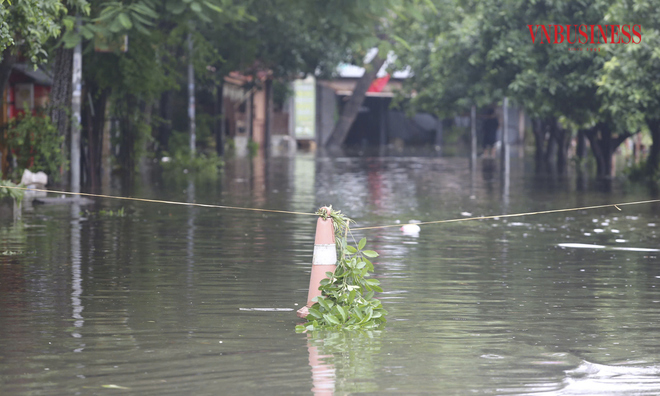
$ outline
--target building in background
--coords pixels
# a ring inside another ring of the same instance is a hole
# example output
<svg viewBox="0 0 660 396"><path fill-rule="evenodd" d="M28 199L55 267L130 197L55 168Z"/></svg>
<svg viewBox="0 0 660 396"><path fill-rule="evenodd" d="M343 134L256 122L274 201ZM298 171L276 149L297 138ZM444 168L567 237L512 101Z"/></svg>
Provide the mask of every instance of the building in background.
<svg viewBox="0 0 660 396"><path fill-rule="evenodd" d="M285 95L279 93L281 83L274 81L270 72L262 71L256 73L256 77L232 71L224 80L223 89L223 101L224 129L226 136L234 141L236 152L240 157L247 153L249 142L253 142L260 148L267 148L273 153L288 152L295 149L295 141L290 135L291 99L283 99Z"/></svg>
<svg viewBox="0 0 660 396"><path fill-rule="evenodd" d="M35 69L26 63L16 63L13 67L4 94L4 98L0 115L0 127L6 125L10 120L27 111L33 112L37 109L47 106L52 83L52 77L39 68ZM0 153L1 155L0 164L3 176L7 174L9 168L8 157L8 151L3 139L0 139Z"/></svg>

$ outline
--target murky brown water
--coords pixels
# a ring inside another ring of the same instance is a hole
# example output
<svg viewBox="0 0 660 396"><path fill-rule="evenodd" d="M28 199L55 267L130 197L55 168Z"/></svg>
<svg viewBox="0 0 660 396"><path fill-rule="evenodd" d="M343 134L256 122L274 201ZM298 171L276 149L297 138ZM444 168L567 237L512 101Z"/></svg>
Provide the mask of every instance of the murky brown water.
<svg viewBox="0 0 660 396"><path fill-rule="evenodd" d="M90 206L44 205L25 210L21 223L3 217L0 227L0 393L4 395L78 395L133 394L139 395L376 394L527 394L554 395L660 394L660 206L655 204L525 217L424 226L418 235L405 235L397 228L355 232L381 254L375 269L385 291L380 297L390 314L383 331L347 333L295 334L295 309L305 302L313 245L314 218L98 199ZM538 178L516 158L507 189L496 170L483 163L472 176L465 158L317 158L307 154L293 158L234 160L217 180L181 174L145 177L130 191L112 189L103 192L151 198L310 212L327 203L355 218L363 226L542 210L658 198L642 188L617 183L608 191L587 178ZM126 217L99 216L97 211L124 208ZM292 311L266 311L253 308L278 308Z"/></svg>

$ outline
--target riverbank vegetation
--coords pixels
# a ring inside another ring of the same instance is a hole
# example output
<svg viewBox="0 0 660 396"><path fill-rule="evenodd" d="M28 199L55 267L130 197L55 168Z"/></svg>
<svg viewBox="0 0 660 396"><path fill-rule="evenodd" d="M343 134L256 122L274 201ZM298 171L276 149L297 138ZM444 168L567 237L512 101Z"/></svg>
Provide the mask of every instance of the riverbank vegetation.
<svg viewBox="0 0 660 396"><path fill-rule="evenodd" d="M134 0L122 2L99 0L0 1L0 93L6 87L12 67L21 59L44 67L53 77L48 113L51 124L62 141L68 139L71 124L72 66L74 47L82 42L82 110L79 122L82 128L83 178L90 186L98 185L104 164L101 146L109 140L115 169L133 172L143 157L189 158L197 154L223 156L227 142L223 132L222 89L225 77L235 70L254 79L265 74L281 88L294 79L310 74L325 77L332 76L340 62L365 66L367 72L337 120L329 143L343 141L370 83L390 52L397 55L396 68L410 67L411 77L406 80L402 94L409 109L429 112L438 117L469 113L471 107L497 106L506 97L528 115L535 143L537 170L553 166L563 172L569 163L569 149L573 143L577 164L589 154L595 162L597 176L607 177L612 174L613 155L627 138L641 133L652 138L644 168L635 174L655 175L660 161L660 86L656 77L660 72L660 10L645 0L567 2L507 0L380 0L376 1L316 0ZM597 28L595 44L576 44L579 26L603 26L603 36ZM197 133L189 140L191 126L189 85L192 80ZM575 27L570 34L563 31L562 42L553 29L544 37L542 25L550 29L559 25ZM639 34L626 43L623 26L638 27ZM380 51L365 65L365 54L374 47ZM68 144L60 143L60 151L65 157ZM61 162L50 167L65 169ZM610 44L615 36L620 44Z"/></svg>
<svg viewBox="0 0 660 396"><path fill-rule="evenodd" d="M660 87L656 77L660 72L660 32L660 10L651 3L643 0L566 2L503 0L457 1L434 1L434 8L426 7L423 20L405 23L399 28L408 45L397 48L401 65L410 65L416 76L408 81L408 94L413 95L411 107L443 116L469 112L471 106L484 107L498 104L506 97L525 111L531 120L535 145L537 169L547 168L551 162L561 171L567 168L569 147L575 142L575 155L580 160L586 156L588 146L596 163L596 174L602 178L612 174L613 155L625 140L636 134L650 135L652 139L643 173L653 175L658 169L660 150ZM586 30L587 36L580 34L580 29ZM631 34L633 27L639 36Z"/></svg>

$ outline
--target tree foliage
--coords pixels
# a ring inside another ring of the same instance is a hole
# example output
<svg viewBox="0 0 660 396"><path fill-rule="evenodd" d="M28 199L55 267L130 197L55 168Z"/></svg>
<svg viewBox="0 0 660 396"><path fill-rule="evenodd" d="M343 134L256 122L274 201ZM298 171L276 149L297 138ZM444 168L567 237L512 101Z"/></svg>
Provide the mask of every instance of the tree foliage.
<svg viewBox="0 0 660 396"><path fill-rule="evenodd" d="M0 3L0 52L10 49L14 54L20 50L23 55L35 64L46 59L47 55L45 47L47 40L58 35L61 29L60 18L66 9L60 0L21 0L12 2Z"/></svg>
<svg viewBox="0 0 660 396"><path fill-rule="evenodd" d="M645 0L610 1L602 0L566 2L560 1L487 0L478 2L469 0L433 0L438 13L427 12L423 20L400 25L410 45L397 48L402 64L411 64L415 77L409 82L408 91L413 94L412 107L444 116L466 111L472 104L479 107L499 103L505 95L537 121L535 132L538 139L547 136L566 150L570 133L583 129L590 138L593 151L599 164L598 173L604 176L609 174L612 153L626 137L639 131L648 122L648 116L657 112L657 72L658 54L657 46L658 10ZM622 44L590 45L553 44L541 44L532 42L528 25L604 25L615 24L640 24L645 28L641 45Z"/></svg>
<svg viewBox="0 0 660 396"><path fill-rule="evenodd" d="M4 142L10 149L17 166L13 170L11 177L18 181L26 168L34 172L43 171L53 179L57 179L61 167L65 166L67 162L61 150L64 137L59 136L55 127L47 116L40 114L25 113L11 120L3 137Z"/></svg>
<svg viewBox="0 0 660 396"><path fill-rule="evenodd" d="M660 68L659 9L646 0L535 1L513 0L373 0L139 0L119 1L97 0L0 1L0 49L10 49L5 55L20 52L35 62L45 59L48 49L58 45L71 48L81 41L84 45L84 79L94 107L105 108L102 102L107 100L109 113L125 121L120 123L120 135L127 138L119 145L130 152L155 136L163 148L172 134L186 132L187 61L192 57L201 112L208 113L225 75L234 70L256 75L265 72L273 78L285 81L307 74L332 76L339 61L363 65L367 51L377 47L380 60L394 50L400 68L410 66L414 74L407 85L411 107L442 116L499 103L506 95L538 122L537 136L551 136L551 140L566 148L567 137L579 130L595 138L591 146L604 144L602 156L606 158L623 136L641 131L653 134L660 124L657 74ZM568 45L540 45L531 41L528 25L571 24L607 24L611 21L643 25L643 42L639 45L599 45L600 51L567 51ZM189 54L186 43L190 34L195 50ZM120 48L125 36L129 41L127 53ZM169 125L164 138L155 132ZM218 118L218 114L208 114L200 119ZM610 143L598 140L607 134Z"/></svg>

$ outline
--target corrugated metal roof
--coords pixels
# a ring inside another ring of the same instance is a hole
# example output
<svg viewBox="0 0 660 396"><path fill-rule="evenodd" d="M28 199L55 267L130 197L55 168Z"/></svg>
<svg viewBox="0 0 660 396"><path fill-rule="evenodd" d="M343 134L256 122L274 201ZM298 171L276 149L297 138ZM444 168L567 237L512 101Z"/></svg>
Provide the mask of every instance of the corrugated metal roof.
<svg viewBox="0 0 660 396"><path fill-rule="evenodd" d="M365 73L365 68L355 65L343 63L337 67L338 76L342 78L360 78ZM385 76L387 73L387 68L396 61L396 55L392 52L390 52L386 61L377 74L378 78ZM408 66L403 70L399 70L391 72L391 77L394 79L406 79L412 76L412 69ZM370 62L377 53L377 49L374 48L369 51L365 57L365 63Z"/></svg>
<svg viewBox="0 0 660 396"><path fill-rule="evenodd" d="M22 63L18 63L13 65L13 71L17 71L25 75L31 79L36 83L42 85L52 85L52 77L45 72L39 68L35 70L33 66L26 64Z"/></svg>

